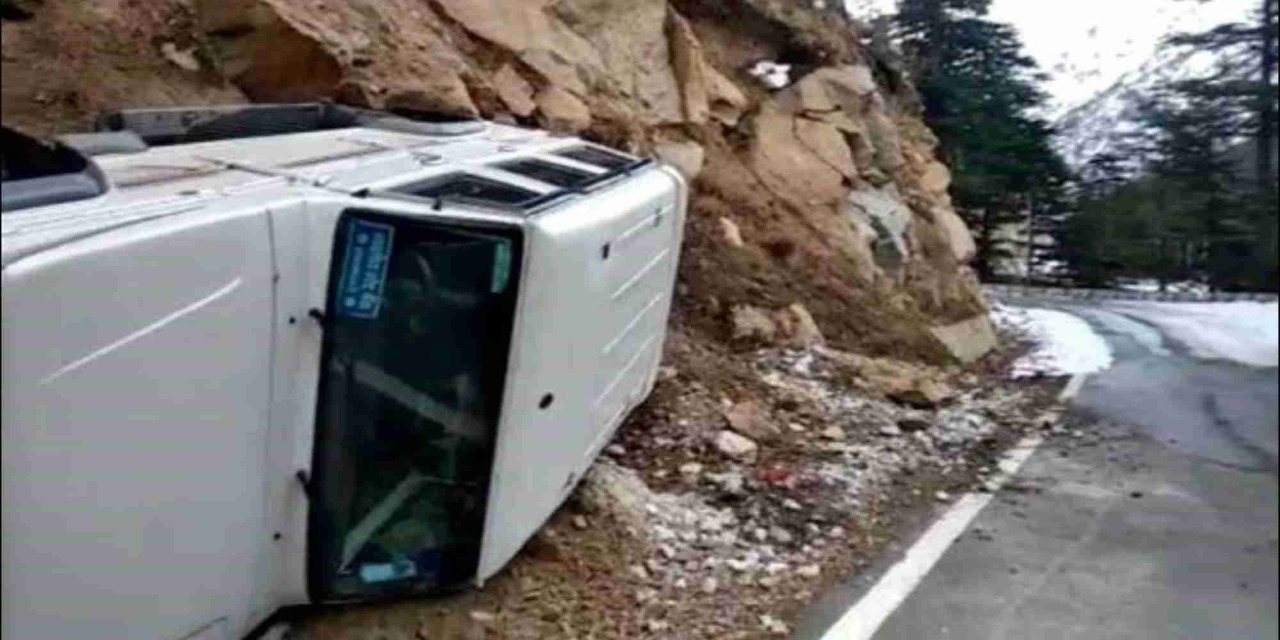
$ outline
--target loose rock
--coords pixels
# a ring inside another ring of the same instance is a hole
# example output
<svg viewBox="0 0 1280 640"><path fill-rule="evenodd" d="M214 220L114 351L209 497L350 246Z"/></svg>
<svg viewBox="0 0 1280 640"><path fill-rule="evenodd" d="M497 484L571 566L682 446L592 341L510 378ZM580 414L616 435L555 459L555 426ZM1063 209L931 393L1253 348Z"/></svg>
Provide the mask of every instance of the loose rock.
<svg viewBox="0 0 1280 640"><path fill-rule="evenodd" d="M758 445L750 439L729 430L722 430L717 435L715 441L716 448L727 457L746 462L754 462L758 452Z"/></svg>

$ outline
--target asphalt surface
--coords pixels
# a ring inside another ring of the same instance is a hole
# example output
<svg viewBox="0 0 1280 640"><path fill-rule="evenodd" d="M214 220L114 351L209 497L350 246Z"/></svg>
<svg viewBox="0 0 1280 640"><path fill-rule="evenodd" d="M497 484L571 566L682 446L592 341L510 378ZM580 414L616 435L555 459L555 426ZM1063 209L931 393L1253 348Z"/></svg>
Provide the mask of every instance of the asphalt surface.
<svg viewBox="0 0 1280 640"><path fill-rule="evenodd" d="M1049 439L947 552L920 585L882 625L876 640L1117 638L1134 639L1248 639L1277 637L1278 497L1277 493L1278 371L1194 358L1151 326L1098 308L1026 303L1030 306L1055 306L1085 318L1113 347L1115 366L1088 379L1067 418L1068 433Z"/></svg>

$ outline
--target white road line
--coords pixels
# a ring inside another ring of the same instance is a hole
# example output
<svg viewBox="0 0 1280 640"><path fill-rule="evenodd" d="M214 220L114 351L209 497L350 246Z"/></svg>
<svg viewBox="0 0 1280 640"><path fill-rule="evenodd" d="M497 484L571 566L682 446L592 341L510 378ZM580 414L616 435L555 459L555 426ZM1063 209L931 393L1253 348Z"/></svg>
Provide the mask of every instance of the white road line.
<svg viewBox="0 0 1280 640"><path fill-rule="evenodd" d="M1060 401L1066 401L1074 398L1080 391L1088 374L1084 373L1078 373L1071 378L1066 386L1058 396Z"/></svg>
<svg viewBox="0 0 1280 640"><path fill-rule="evenodd" d="M970 493L963 496L916 541L901 560L892 566L866 594L823 634L821 640L870 640L882 625L920 583L946 551L993 498L995 493L1011 479L1042 442L1042 437L1033 434L1022 439L999 462L999 473L989 479L992 491L988 493ZM1074 375L1059 396L1060 400L1069 400L1079 393L1087 374Z"/></svg>

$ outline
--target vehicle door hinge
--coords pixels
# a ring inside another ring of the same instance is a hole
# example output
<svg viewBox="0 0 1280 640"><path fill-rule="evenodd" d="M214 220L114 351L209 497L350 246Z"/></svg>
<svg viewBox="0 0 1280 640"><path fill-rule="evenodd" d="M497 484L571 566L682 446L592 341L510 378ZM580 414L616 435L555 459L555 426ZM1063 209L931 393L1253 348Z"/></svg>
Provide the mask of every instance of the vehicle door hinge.
<svg viewBox="0 0 1280 640"><path fill-rule="evenodd" d="M326 326L326 317L323 311L317 308L311 308L308 312L308 316L314 319L322 328Z"/></svg>

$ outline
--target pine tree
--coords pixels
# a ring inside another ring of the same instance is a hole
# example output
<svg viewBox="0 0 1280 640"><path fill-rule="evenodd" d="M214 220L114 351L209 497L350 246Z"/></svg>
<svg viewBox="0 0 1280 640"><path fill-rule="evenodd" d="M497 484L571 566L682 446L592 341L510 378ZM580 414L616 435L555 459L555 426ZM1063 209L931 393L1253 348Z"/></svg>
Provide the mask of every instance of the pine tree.
<svg viewBox="0 0 1280 640"><path fill-rule="evenodd" d="M1026 248L1034 259L1038 251L1034 241L1037 213L1047 213L1040 227L1055 218L1048 213L1060 203L1067 170L1051 145L1051 126L1033 114L1047 99L1038 86L1044 80L1033 60L1026 56L1013 28L985 19L990 0L899 0L897 17L898 37L923 104L925 119L940 140L939 153L955 175L952 194L958 211L974 232L978 251L974 263L980 277L988 280L999 262L1009 260L1017 243L1001 236L999 229L1006 225L1028 223L1032 230Z"/></svg>

